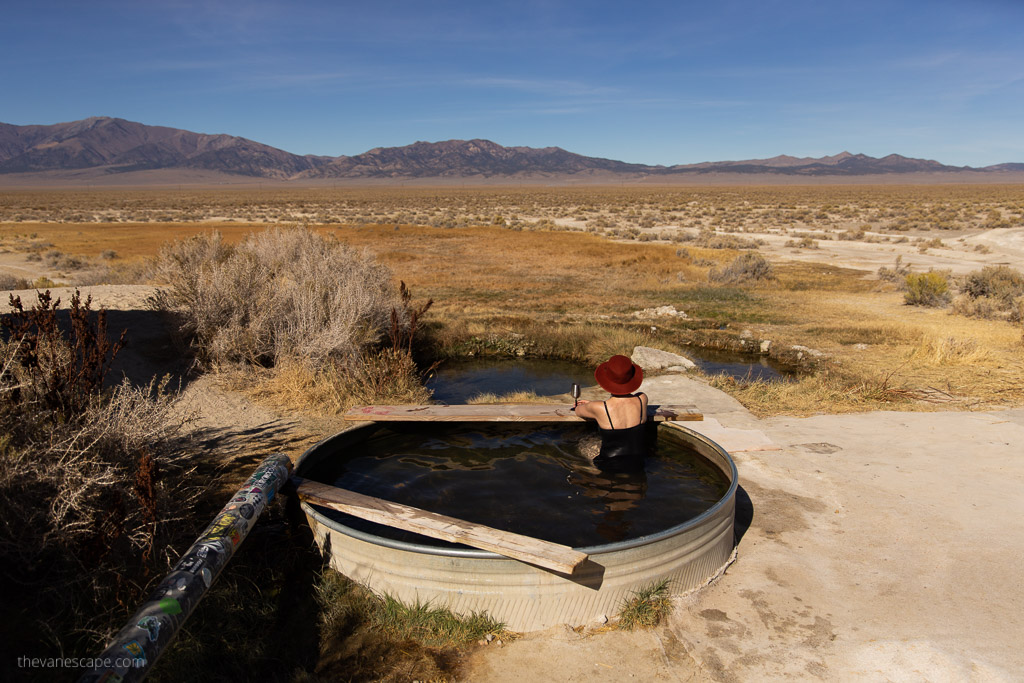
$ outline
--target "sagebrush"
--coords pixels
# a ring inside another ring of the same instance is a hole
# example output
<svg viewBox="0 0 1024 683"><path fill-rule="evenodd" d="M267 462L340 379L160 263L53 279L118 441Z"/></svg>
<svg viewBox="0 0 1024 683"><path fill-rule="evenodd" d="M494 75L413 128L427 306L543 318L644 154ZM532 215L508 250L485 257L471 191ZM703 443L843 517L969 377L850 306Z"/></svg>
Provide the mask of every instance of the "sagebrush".
<svg viewBox="0 0 1024 683"><path fill-rule="evenodd" d="M738 256L724 268L712 268L708 275L710 281L728 284L735 284L768 280L774 279L773 268L766 258L757 252L747 252Z"/></svg>
<svg viewBox="0 0 1024 683"><path fill-rule="evenodd" d="M427 401L429 394L424 390L412 358L416 333L432 300L416 306L404 282L396 289L391 270L377 263L367 252L358 251L303 227L274 228L249 235L236 246L227 246L218 232L203 234L164 246L158 260L158 276L167 284L155 295L156 306L174 315L183 338L191 340L200 358L212 364L272 369L258 384L255 392L279 399L294 407L317 406L321 412L340 412L352 404L397 400Z"/></svg>
<svg viewBox="0 0 1024 683"><path fill-rule="evenodd" d="M173 398L159 381L137 388L125 383L104 390L103 379L119 343L109 339L101 316L73 297L70 325L63 324L58 305L45 293L29 308L12 298L12 313L3 318L4 337L0 342L0 581L23 588L7 602L18 628L6 640L26 643L24 647L73 651L96 646L116 628L125 608L136 602L149 578L166 570L179 523L200 491L189 479L197 455L189 446L187 420L172 411Z"/></svg>
<svg viewBox="0 0 1024 683"><path fill-rule="evenodd" d="M961 295L956 298L953 308L954 312L971 317L1009 320L1013 322L1024 322L1024 274L1008 266L988 266L979 271L972 272L965 277L961 285Z"/></svg>
<svg viewBox="0 0 1024 683"><path fill-rule="evenodd" d="M235 247L226 245L218 232L204 234L164 246L159 255L158 277L168 284L156 294L156 305L177 315L182 331L194 340L198 352L204 359L215 362L239 362L270 366L283 359L298 356L316 365L329 359L354 359L381 340L391 325L391 310L401 308L400 298L394 287L390 270L376 263L370 256L339 244L336 240L301 228L277 228L251 234Z"/></svg>
<svg viewBox="0 0 1024 683"><path fill-rule="evenodd" d="M904 282L905 293L904 298L907 305L938 307L947 304L951 298L948 277L941 273L930 271L925 273L911 273L906 276Z"/></svg>

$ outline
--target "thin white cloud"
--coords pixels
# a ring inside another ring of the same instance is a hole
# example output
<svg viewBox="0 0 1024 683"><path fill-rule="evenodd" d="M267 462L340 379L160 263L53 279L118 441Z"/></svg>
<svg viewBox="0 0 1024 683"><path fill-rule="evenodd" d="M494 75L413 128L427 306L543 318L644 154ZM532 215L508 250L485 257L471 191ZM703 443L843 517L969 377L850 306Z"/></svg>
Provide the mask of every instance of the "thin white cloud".
<svg viewBox="0 0 1024 683"><path fill-rule="evenodd" d="M606 96L622 92L618 88L603 86L595 86L576 81L552 79L540 79L497 77L468 78L463 82L467 85L481 87L489 87L545 94L556 94L564 96L588 96L597 95Z"/></svg>
<svg viewBox="0 0 1024 683"><path fill-rule="evenodd" d="M231 58L225 59L158 59L130 62L123 64L121 68L127 71L142 72L204 71L202 72L218 71L228 69L244 69L267 64L268 60L260 58Z"/></svg>
<svg viewBox="0 0 1024 683"><path fill-rule="evenodd" d="M251 43L265 39L292 16L287 7L271 0L219 0L212 2L205 0L160 0L148 6L152 10L156 10L178 29L184 37L201 42L224 44Z"/></svg>

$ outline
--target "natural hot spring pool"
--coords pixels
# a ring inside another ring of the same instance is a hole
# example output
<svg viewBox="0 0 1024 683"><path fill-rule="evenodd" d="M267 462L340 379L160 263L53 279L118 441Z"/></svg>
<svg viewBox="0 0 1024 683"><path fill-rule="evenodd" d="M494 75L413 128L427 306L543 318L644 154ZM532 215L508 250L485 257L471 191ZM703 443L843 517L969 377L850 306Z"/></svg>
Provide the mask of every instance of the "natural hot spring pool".
<svg viewBox="0 0 1024 683"><path fill-rule="evenodd" d="M357 451L326 457L306 476L325 483L480 524L575 547L604 544L657 533L701 514L721 499L731 484L725 474L705 460L673 430L658 430L654 454L646 460L645 471L637 473L603 473L595 471L579 450L580 440L594 435L591 425L558 423L393 423L379 427L360 444ZM458 546L327 510L323 514L349 527L388 539L445 547Z"/></svg>
<svg viewBox="0 0 1024 683"><path fill-rule="evenodd" d="M502 395L518 391L532 391L540 397L569 393L572 383L585 387L596 385L592 367L567 361L544 359L506 359L480 358L445 361L425 384L433 393L433 399L439 403L458 404L484 393ZM686 352L702 372L711 375L725 374L741 380L789 381L794 372L762 356L699 347L689 347Z"/></svg>
<svg viewBox="0 0 1024 683"><path fill-rule="evenodd" d="M568 361L544 359L481 359L452 360L444 362L426 383L427 388L431 389L433 400L441 403L458 404L484 393L503 395L520 391L531 391L541 397L569 393L573 382L582 386L591 386L595 384L593 368Z"/></svg>

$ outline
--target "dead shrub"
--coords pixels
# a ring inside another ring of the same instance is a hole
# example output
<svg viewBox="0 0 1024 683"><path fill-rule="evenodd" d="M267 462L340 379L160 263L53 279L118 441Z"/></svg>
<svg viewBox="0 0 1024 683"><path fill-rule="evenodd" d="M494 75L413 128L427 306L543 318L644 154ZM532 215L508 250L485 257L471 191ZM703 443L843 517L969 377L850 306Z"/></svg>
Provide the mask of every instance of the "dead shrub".
<svg viewBox="0 0 1024 683"><path fill-rule="evenodd" d="M27 289L30 283L26 279L17 277L6 273L0 273L0 290L14 290Z"/></svg>
<svg viewBox="0 0 1024 683"><path fill-rule="evenodd" d="M1002 316L1003 313L1000 301L992 297L982 296L975 298L963 292L952 300L952 311L957 314L969 317L987 319L996 319Z"/></svg>
<svg viewBox="0 0 1024 683"><path fill-rule="evenodd" d="M765 243L763 240L746 238L735 235L719 234L709 229L702 229L697 235L686 233L679 236L679 241L691 242L694 246L712 249L755 249Z"/></svg>
<svg viewBox="0 0 1024 683"><path fill-rule="evenodd" d="M962 294L954 304L954 312L971 317L1009 320L1015 322L1024 321L1024 274L1008 266L987 266L966 276L961 285Z"/></svg>
<svg viewBox="0 0 1024 683"><path fill-rule="evenodd" d="M24 308L20 297L10 296L11 314L2 321L7 334L11 338L21 375L26 378L18 390L18 398L24 402L41 404L44 408L69 413L83 410L95 395L99 393L110 363L123 345L125 333L114 343L107 336L106 311L101 310L91 317L91 295L83 304L77 289L72 297L70 310L71 338L67 341L58 324L57 311L61 299L53 300L48 290L37 294L38 302L28 309Z"/></svg>
<svg viewBox="0 0 1024 683"><path fill-rule="evenodd" d="M799 249L817 249L819 248L817 240L809 236L805 235L798 240L788 240L785 244L785 246Z"/></svg>
<svg viewBox="0 0 1024 683"><path fill-rule="evenodd" d="M989 296L1009 302L1024 294L1024 274L1007 266L987 266L980 271L976 271L967 275L962 286L962 291L973 297Z"/></svg>
<svg viewBox="0 0 1024 683"><path fill-rule="evenodd" d="M51 250L43 254L43 258L49 268L60 270L77 270L83 268L85 264L80 257L65 254L58 250Z"/></svg>
<svg viewBox="0 0 1024 683"><path fill-rule="evenodd" d="M52 249L42 254L42 258L50 268L56 267L58 262L64 255L60 250Z"/></svg>
<svg viewBox="0 0 1024 683"><path fill-rule="evenodd" d="M727 284L733 284L762 281L775 279L771 264L761 254L754 252L748 252L738 256L724 268L712 268L708 275L709 281Z"/></svg>
<svg viewBox="0 0 1024 683"><path fill-rule="evenodd" d="M170 245L161 251L158 270L170 287L158 290L156 305L177 315L182 332L192 338L201 357L215 363L246 363L270 367L287 357L299 357L313 366L328 360L358 360L365 350L379 343L391 324L391 309L401 309L401 303L391 283L391 271L366 255L305 229L274 229L250 235L234 249L226 246L217 232Z"/></svg>
<svg viewBox="0 0 1024 683"><path fill-rule="evenodd" d="M880 280L902 284L910 273L910 267L902 264L902 256L898 255L895 260L893 268L889 268L884 266L880 267L877 273Z"/></svg>
<svg viewBox="0 0 1024 683"><path fill-rule="evenodd" d="M161 253L159 270L171 287L157 291L156 305L178 318L181 332L192 339L201 358L211 363L270 369L257 375L253 393L301 410L314 405L319 412L339 413L357 403L392 402L423 402L430 399L413 359L414 338L431 301L415 307L404 282L396 293L390 271L367 255L303 228L274 229L250 235L235 248L227 248L216 233L169 246Z"/></svg>
<svg viewBox="0 0 1024 683"><path fill-rule="evenodd" d="M7 606L20 615L15 632L5 633L6 642L24 642L26 648L56 646L73 652L95 648L119 626L124 612L140 598L149 577L167 569L170 543L181 540L177 522L189 509L200 488L188 482L194 456L188 446L184 419L172 417L172 399L157 382L137 389L126 383L104 392L103 377L118 344L108 341L101 317L79 303L77 293L72 302L70 337L57 324L57 306L43 293L34 307L26 310L12 297L13 313L4 319L5 340L0 341L0 581L22 587Z"/></svg>

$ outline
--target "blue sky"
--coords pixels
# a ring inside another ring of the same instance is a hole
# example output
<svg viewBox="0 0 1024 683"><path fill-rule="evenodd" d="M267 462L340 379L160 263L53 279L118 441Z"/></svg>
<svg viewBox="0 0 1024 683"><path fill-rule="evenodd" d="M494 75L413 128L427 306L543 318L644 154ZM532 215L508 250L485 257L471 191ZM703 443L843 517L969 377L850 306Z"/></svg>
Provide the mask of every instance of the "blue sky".
<svg viewBox="0 0 1024 683"><path fill-rule="evenodd" d="M418 1L403 2L112 0L61 2L5 0L0 35L0 121L15 124L53 123L103 115L208 133L231 133L300 154L353 155L375 147L454 139L486 138L503 145L559 146L577 153L640 163L667 164L769 157L774 155L821 156L846 150L877 156L894 153L972 167L1024 159L1024 0L856 0L723 0L696 2Z"/></svg>

